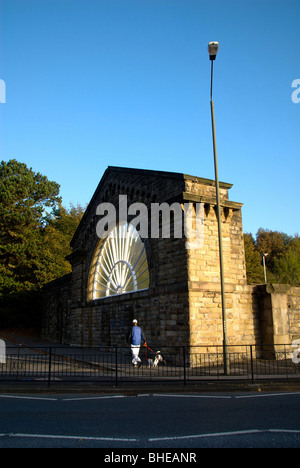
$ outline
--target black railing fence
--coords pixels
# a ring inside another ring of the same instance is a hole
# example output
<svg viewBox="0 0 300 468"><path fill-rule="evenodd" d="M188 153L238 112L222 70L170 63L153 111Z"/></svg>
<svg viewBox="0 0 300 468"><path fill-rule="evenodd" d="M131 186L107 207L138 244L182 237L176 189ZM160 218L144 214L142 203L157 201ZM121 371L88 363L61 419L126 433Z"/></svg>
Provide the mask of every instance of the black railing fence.
<svg viewBox="0 0 300 468"><path fill-rule="evenodd" d="M0 382L11 381L45 382L48 386L55 382L109 382L116 386L124 382L182 382L184 385L202 380L247 380L253 382L261 380L279 379L283 380L300 378L300 364L297 355L291 345L262 346L252 345L229 346L225 353L222 346L206 347L208 346L162 348L161 352L167 363L159 363L156 367L152 365L156 355L141 347L140 352L141 366L133 366L130 348L117 346L88 348L84 347L65 347L53 346L43 348L7 347L0 361ZM224 358L227 363L225 375L224 368Z"/></svg>

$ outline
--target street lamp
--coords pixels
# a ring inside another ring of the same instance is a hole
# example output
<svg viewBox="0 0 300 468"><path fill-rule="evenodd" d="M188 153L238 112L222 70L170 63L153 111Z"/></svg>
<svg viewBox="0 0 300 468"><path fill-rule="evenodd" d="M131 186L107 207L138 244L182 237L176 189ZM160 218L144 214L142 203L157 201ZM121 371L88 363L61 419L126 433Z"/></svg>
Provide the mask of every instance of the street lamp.
<svg viewBox="0 0 300 468"><path fill-rule="evenodd" d="M219 49L219 43L214 41L208 44L208 48L210 59L211 60L215 60L217 54Z"/></svg>
<svg viewBox="0 0 300 468"><path fill-rule="evenodd" d="M263 262L264 276L265 284L267 284L266 268L266 266L265 257L268 256L268 253L264 253L262 254Z"/></svg>
<svg viewBox="0 0 300 468"><path fill-rule="evenodd" d="M208 47L209 56L211 63L211 85L210 96L211 114L212 124L213 146L214 156L215 178L217 209L218 232L219 242L220 275L221 285L222 313L223 337L223 345L224 367L224 374L227 375L229 374L229 363L227 351L226 317L225 291L224 282L223 252L222 231L222 225L220 211L219 181L218 176L217 150L216 141L215 128L214 105L212 97L213 79L213 64L215 59L218 52L219 46L218 42L209 42Z"/></svg>

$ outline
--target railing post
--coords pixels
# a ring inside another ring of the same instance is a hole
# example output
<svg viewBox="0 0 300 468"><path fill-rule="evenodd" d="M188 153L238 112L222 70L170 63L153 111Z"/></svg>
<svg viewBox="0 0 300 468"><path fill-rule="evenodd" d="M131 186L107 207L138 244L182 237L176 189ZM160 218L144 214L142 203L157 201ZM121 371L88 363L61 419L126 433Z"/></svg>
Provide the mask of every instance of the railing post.
<svg viewBox="0 0 300 468"><path fill-rule="evenodd" d="M52 357L52 349L50 346L49 353L49 361L48 365L49 363L48 370L48 387L50 387L51 379L51 373Z"/></svg>
<svg viewBox="0 0 300 468"><path fill-rule="evenodd" d="M115 364L116 368L115 375L115 385L117 388L118 384L118 348L116 345L115 350Z"/></svg>
<svg viewBox="0 0 300 468"><path fill-rule="evenodd" d="M17 381L19 380L19 376L20 362L20 349L18 346L18 351L17 356L18 354L17 365Z"/></svg>
<svg viewBox="0 0 300 468"><path fill-rule="evenodd" d="M184 376L184 386L186 386L186 359L185 346L183 346L183 360Z"/></svg>
<svg viewBox="0 0 300 468"><path fill-rule="evenodd" d="M254 372L253 357L253 350L252 346L254 345L250 345L250 349L251 365L251 375L252 385L254 382Z"/></svg>
<svg viewBox="0 0 300 468"><path fill-rule="evenodd" d="M288 368L287 361L288 363L287 356L286 345L284 345L284 357L286 368L286 376L287 380L289 377Z"/></svg>

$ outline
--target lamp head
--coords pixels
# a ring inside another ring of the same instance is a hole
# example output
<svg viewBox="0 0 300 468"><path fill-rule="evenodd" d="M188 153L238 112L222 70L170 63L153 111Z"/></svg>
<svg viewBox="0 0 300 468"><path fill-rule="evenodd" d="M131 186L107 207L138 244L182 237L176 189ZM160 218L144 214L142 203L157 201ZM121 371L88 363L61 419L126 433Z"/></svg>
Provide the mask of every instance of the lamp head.
<svg viewBox="0 0 300 468"><path fill-rule="evenodd" d="M215 60L219 47L219 43L215 41L208 43L208 49L210 60Z"/></svg>

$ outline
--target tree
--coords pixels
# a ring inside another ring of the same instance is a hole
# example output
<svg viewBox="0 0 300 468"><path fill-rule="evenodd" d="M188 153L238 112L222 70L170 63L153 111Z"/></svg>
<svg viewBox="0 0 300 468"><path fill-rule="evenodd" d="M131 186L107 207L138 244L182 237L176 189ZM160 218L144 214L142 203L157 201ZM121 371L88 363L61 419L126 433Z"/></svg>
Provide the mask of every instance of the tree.
<svg viewBox="0 0 300 468"><path fill-rule="evenodd" d="M38 273L41 263L43 244L43 232L48 214L47 209L55 209L61 201L59 194L59 185L55 182L48 181L47 177L30 169L24 164L13 159L7 162L1 160L0 167L0 270L1 274L0 283L0 296L30 290L39 286Z"/></svg>
<svg viewBox="0 0 300 468"><path fill-rule="evenodd" d="M251 233L244 233L244 241L245 255L246 265L247 279L248 283L262 283L264 280L264 276L263 267L261 261L261 256L257 249L255 241Z"/></svg>
<svg viewBox="0 0 300 468"><path fill-rule="evenodd" d="M262 254L269 254L265 257L267 273L267 281L275 283L284 283L296 286L300 286L300 240L297 234L293 237L281 232L268 230L260 228L256 235L256 239L253 238L252 234L245 234L244 239L246 263L247 277L248 283L256 282L259 283L264 282L262 262Z"/></svg>
<svg viewBox="0 0 300 468"><path fill-rule="evenodd" d="M48 181L47 177L35 172L24 164L13 159L7 162L1 161L0 166L0 323L10 326L35 326L39 324L42 294L42 287L48 282L66 274L71 271L71 267L66 257L70 252L70 242L82 216L84 210L79 205L75 207L71 205L69 210L63 207L59 195L59 185L55 182Z"/></svg>
<svg viewBox="0 0 300 468"><path fill-rule="evenodd" d="M267 253L266 262L270 270L274 272L274 265L275 259L284 254L288 245L293 238L282 232L267 230L260 228L256 235L256 244L260 255Z"/></svg>
<svg viewBox="0 0 300 468"><path fill-rule="evenodd" d="M38 272L37 279L42 284L46 284L46 283L71 272L71 266L69 262L66 258L71 252L70 242L81 219L85 209L79 205L75 206L71 204L69 210L64 207L60 204L47 219L47 224L44 230L43 237L43 259L41 267Z"/></svg>
<svg viewBox="0 0 300 468"><path fill-rule="evenodd" d="M286 249L284 254L275 259L274 264L274 272L279 283L284 283L289 284L293 286L300 286L300 240L297 235L290 243Z"/></svg>

